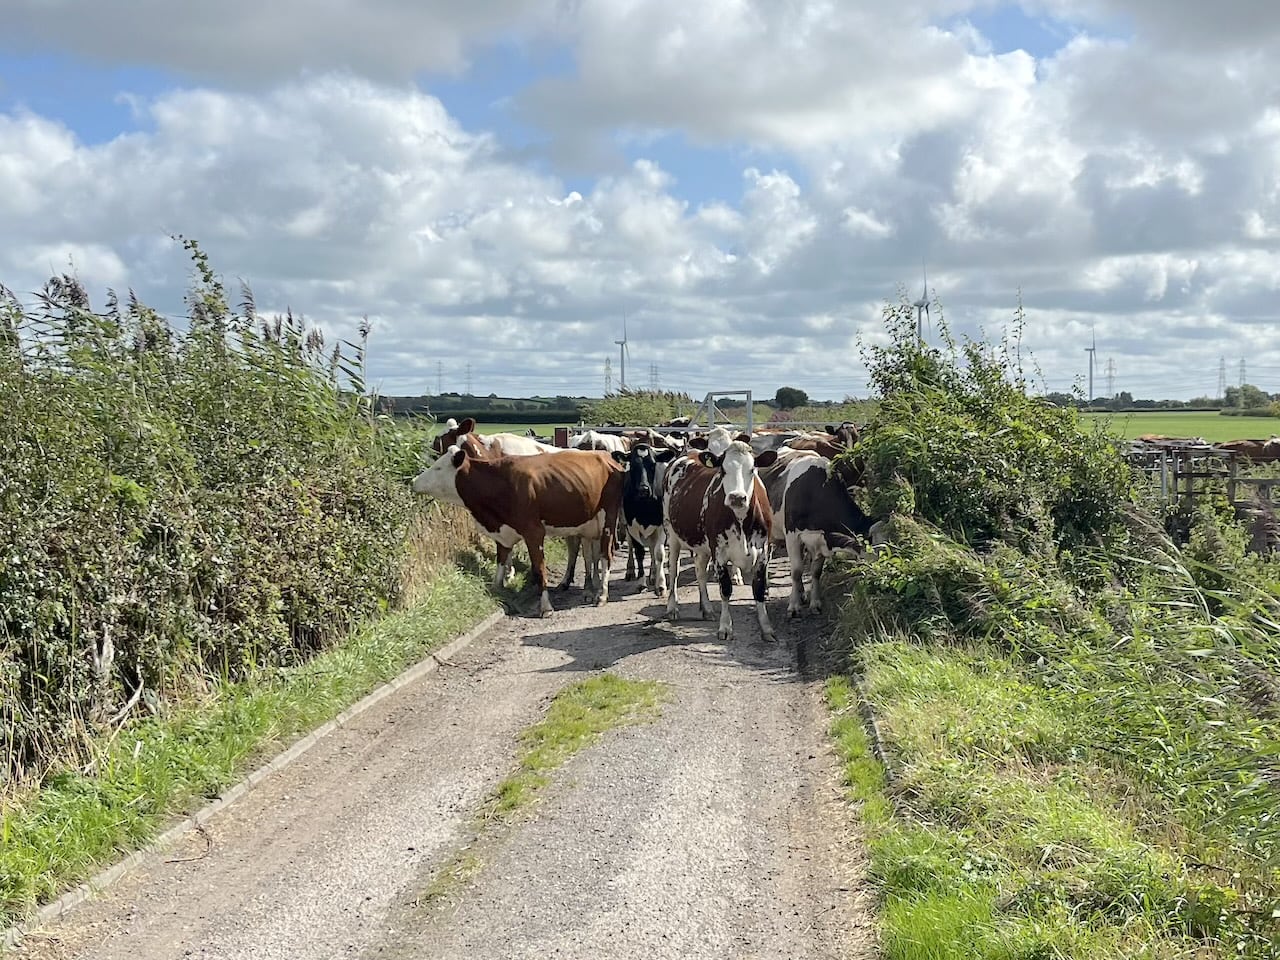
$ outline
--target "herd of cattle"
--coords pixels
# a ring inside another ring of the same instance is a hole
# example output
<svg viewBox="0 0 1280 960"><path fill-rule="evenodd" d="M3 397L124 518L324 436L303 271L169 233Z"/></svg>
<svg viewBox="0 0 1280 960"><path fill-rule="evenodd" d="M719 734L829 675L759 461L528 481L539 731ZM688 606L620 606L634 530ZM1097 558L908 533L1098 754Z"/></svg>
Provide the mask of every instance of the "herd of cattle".
<svg viewBox="0 0 1280 960"><path fill-rule="evenodd" d="M819 433L772 431L733 434L722 426L707 432L634 430L618 434L588 431L571 436L565 449L527 435L476 433L474 419L449 421L431 445L438 458L412 481L413 492L464 505L497 548L496 585L506 584L512 574L511 549L523 539L540 587L542 616L552 613L544 550L545 538L565 538L570 558L558 590L570 586L581 553L588 601L607 603L614 547L620 526L628 542L627 580L640 576L658 597L666 596L669 619L678 618L677 577L682 553L692 554L702 618L712 618L706 578L713 571L721 591L719 637L726 641L734 635L729 605L734 582L750 581L762 637L775 639L766 606L767 567L774 545L784 542L793 579L788 614L798 617L806 602L812 611L820 610L819 576L828 557L858 554L875 526L854 502L851 492L861 470L848 457L835 459L857 441L857 428L849 421ZM643 568L646 549L651 560L647 576Z"/></svg>

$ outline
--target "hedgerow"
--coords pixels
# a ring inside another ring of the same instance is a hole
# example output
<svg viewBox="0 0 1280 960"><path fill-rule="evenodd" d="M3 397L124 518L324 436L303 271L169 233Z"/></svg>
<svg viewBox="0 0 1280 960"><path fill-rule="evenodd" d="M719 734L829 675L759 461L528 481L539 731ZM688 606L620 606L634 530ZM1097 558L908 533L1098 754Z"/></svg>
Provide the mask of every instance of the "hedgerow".
<svg viewBox="0 0 1280 960"><path fill-rule="evenodd" d="M837 582L850 661L859 670L904 643L938 652L921 666L969 656L1025 680L1043 708L1065 718L1053 756L991 761L999 776L1041 785L1061 776L1064 766L1114 771L1114 779L1148 795L1145 808L1126 807L1126 815L1159 846L1177 873L1158 878L1168 896L1116 900L1112 893L1138 877L1096 878L1094 860L1004 863L984 886L965 890L982 899L991 924L1065 922L1077 931L1132 921L1191 939L1215 956L1271 957L1280 942L1280 615L1280 562L1245 552L1246 537L1223 500L1208 500L1192 514L1187 544L1174 544L1127 469L1118 443L1103 431L1086 427L1074 410L1047 405L1031 396L1019 365L1017 343L955 345L945 334L940 349L917 344L909 304L887 309L891 345L868 352L880 406L849 457L864 467L863 486L855 491L873 515L888 519L889 544L875 556L844 566ZM952 807L980 781L956 771L925 774L908 755L901 829L970 833ZM1188 891L1209 907L1187 923ZM934 808L934 793L949 805Z"/></svg>
<svg viewBox="0 0 1280 960"><path fill-rule="evenodd" d="M161 710L172 694L199 689L211 678L240 678L262 668L298 662L398 598L412 502L404 482L418 455L372 413L362 380L364 341L327 348L320 333L293 316L259 317L248 289L235 309L198 246L187 241L197 272L188 300L189 316L177 326L130 295L94 310L76 277L54 276L29 307L0 287L0 641L0 779L38 776L53 759L75 759L93 734L133 711Z"/></svg>

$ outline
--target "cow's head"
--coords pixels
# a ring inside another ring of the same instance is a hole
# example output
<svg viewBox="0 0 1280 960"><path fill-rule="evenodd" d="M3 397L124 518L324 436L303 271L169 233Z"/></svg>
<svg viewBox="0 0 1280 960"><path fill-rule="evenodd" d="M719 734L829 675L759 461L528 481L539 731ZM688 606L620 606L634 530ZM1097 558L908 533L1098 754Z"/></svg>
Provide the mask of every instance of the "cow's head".
<svg viewBox="0 0 1280 960"><path fill-rule="evenodd" d="M754 456L749 444L737 439L729 444L722 454L717 454L709 450L702 452L699 458L704 465L720 472L726 504L740 520L745 516L751 500L757 469L771 466L777 459L777 451L766 451Z"/></svg>
<svg viewBox="0 0 1280 960"><path fill-rule="evenodd" d="M658 463L667 463L678 454L673 450L657 450L646 444L637 444L629 451L613 451L611 455L613 459L625 467L624 488L624 497L657 498L656 476Z"/></svg>
<svg viewBox="0 0 1280 960"><path fill-rule="evenodd" d="M475 456L475 450L468 440L461 445L452 445L439 456L433 464L418 474L412 482L412 492L425 495L449 502L462 503L457 487L457 476L469 456Z"/></svg>
<svg viewBox="0 0 1280 960"><path fill-rule="evenodd" d="M833 437L837 443L847 448L856 444L859 438L859 431L857 425L851 421L845 420L838 426L828 424L825 428L827 434Z"/></svg>
<svg viewBox="0 0 1280 960"><path fill-rule="evenodd" d="M434 452L442 453L459 442L459 438L473 432L476 426L475 418L466 418L460 423L451 417L445 424L445 431L433 439L431 445Z"/></svg>

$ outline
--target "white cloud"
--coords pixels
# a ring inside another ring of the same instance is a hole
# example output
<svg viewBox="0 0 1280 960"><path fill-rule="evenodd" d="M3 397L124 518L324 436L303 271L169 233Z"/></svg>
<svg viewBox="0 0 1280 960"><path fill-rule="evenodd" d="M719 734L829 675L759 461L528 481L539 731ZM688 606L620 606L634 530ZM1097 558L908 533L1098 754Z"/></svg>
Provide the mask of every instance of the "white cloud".
<svg viewBox="0 0 1280 960"><path fill-rule="evenodd" d="M458 388L467 362L480 391L596 391L625 312L637 369L659 363L663 383L696 391L742 383L769 393L783 381L834 397L864 389L854 340L875 335L880 303L902 282L917 296L922 259L953 324L996 331L1009 322L1019 288L1029 311L1028 341L1056 389L1085 367L1080 345L1095 326L1101 355L1118 359L1120 388L1188 396L1213 390L1220 354L1280 370L1275 307L1280 260L1280 81L1271 76L1278 31L1235 3L1211 17L1183 1L1047 0L1026 8L1072 19L1078 35L1047 60L987 43L971 26L938 27L984 4L954 0L875 3L654 0L575 5L502 0L406 6L400 31L380 26L396 7L386 0L336 31L328 4L290 35L284 7L227 8L255 27L246 72L234 78L220 68L234 39L199 19L142 3L108 24L96 12L69 23L58 2L20 2L14 36L43 38L75 53L130 26L144 38L100 45L123 58L150 57L218 82L135 102L141 130L88 146L56 121L24 112L0 115L0 281L27 291L71 260L92 284L129 285L176 313L187 268L168 233L199 237L219 269L252 282L264 308L294 306L346 335L364 312L374 321L373 372L393 392L434 389L436 361L446 363L446 387ZM540 158L572 157L580 171L622 144L639 160L612 163L569 185L490 132L466 128L436 99L401 81L419 69L463 64L474 39L554 29L572 45L578 73L536 82L513 101L552 141ZM690 143L747 150L740 202L698 202L654 159L667 131ZM1179 9L1205 32L1203 48L1177 16ZM279 44L274 65L251 51ZM430 43L413 40L433 24Z"/></svg>

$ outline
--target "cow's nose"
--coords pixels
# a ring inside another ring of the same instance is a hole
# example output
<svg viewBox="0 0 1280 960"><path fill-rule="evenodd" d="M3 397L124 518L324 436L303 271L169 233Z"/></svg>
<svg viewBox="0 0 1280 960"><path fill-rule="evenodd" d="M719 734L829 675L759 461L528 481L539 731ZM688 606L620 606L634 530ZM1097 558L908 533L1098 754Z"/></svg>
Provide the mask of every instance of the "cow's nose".
<svg viewBox="0 0 1280 960"><path fill-rule="evenodd" d="M746 505L747 501L746 495L741 493L733 493L728 496L729 505L733 507L742 507Z"/></svg>

